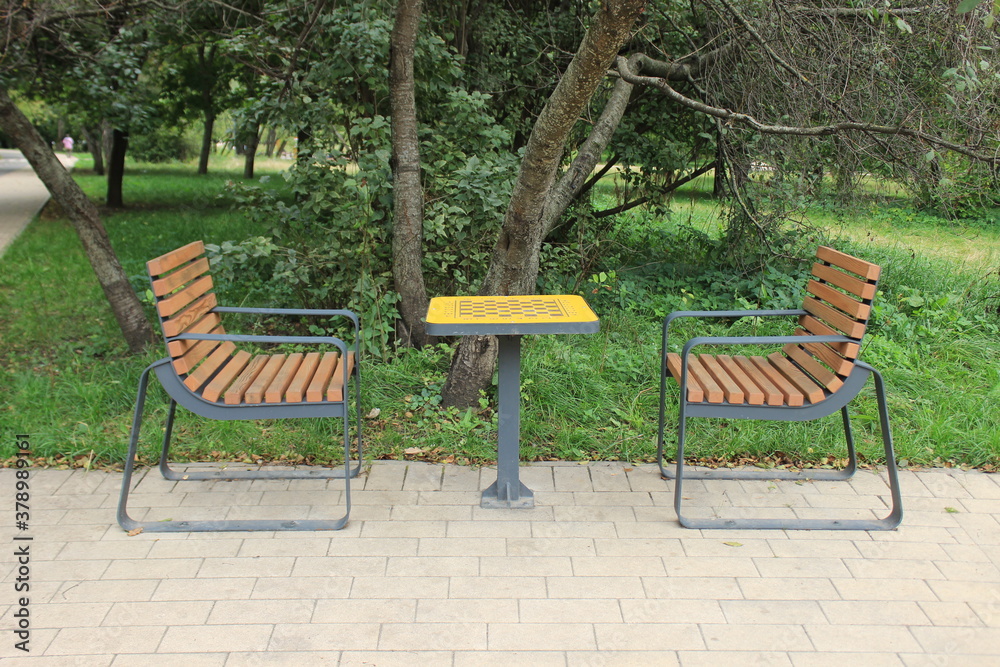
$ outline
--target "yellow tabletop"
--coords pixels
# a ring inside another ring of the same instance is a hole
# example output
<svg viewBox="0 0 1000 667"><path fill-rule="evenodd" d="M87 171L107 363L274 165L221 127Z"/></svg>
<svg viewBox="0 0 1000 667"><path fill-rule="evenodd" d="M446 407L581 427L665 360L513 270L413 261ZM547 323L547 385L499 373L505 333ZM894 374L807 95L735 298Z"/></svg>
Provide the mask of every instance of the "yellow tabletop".
<svg viewBox="0 0 1000 667"><path fill-rule="evenodd" d="M431 300L426 319L428 335L507 335L561 333L593 333L599 330L599 319L582 297L575 295L525 295L521 296L486 296L438 297Z"/></svg>

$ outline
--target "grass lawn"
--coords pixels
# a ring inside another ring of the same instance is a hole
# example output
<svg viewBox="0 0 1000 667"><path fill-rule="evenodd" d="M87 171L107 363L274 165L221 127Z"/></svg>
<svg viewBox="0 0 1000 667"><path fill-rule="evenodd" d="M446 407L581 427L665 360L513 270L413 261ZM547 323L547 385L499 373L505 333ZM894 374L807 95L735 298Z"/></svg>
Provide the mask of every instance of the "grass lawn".
<svg viewBox="0 0 1000 667"><path fill-rule="evenodd" d="M885 372L898 457L911 465L964 465L995 469L1000 463L1000 320L999 316L1000 224L952 223L890 203L847 211L817 207L807 213L837 247L883 265L885 271L864 359ZM669 311L800 299L801 280L777 275L759 281L753 294L709 270L668 277L651 264L670 261L686 227L711 237L719 232L721 207L704 193L711 182L703 177L676 196L670 216L654 220L640 213L620 217L613 238L643 248L616 265L602 266L577 282L601 318L601 333L590 336L537 336L524 338L522 373L522 458L527 459L615 459L647 462L656 452L660 320ZM73 229L51 208L0 257L0 337L1 433L30 433L38 462L51 465L115 465L123 458L138 377L144 367L164 354L159 347L141 358L129 357ZM492 395L470 411L442 410L439 403L454 340L428 350L401 350L387 361L363 364L366 455L484 463L495 459L496 419ZM125 183L126 211L104 211L104 220L116 252L139 294L146 292L145 260L196 239L217 243L271 233L250 224L225 198L225 182L242 178L237 161L219 162L208 176L196 176L192 165L129 165ZM336 462L336 424L299 420L264 422L209 422L180 411L175 429L179 456L206 459L230 457ZM692 455L709 461L757 461L776 450L797 463L831 466L846 455L838 417L818 423L791 424L694 419L688 440ZM869 390L852 405L861 456L878 462L880 448L874 394ZM145 411L143 457L154 458L166 409L162 392L155 389ZM78 163L77 179L95 201L103 195L104 179L88 172L86 159ZM741 320L727 325L703 325L701 333L748 333L754 323ZM236 306L245 295L223 284L219 301ZM274 173L288 162L258 163L258 174ZM665 249L650 262L648 239L656 237ZM0 441L0 459L13 456L12 437ZM672 386L667 410L675 410L676 390ZM756 333L785 333L788 329L755 329Z"/></svg>

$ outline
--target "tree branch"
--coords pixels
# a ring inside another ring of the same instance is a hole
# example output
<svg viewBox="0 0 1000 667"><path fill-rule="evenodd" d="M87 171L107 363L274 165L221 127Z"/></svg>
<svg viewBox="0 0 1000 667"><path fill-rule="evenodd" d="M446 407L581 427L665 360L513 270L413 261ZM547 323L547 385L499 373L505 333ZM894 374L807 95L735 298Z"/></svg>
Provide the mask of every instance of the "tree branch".
<svg viewBox="0 0 1000 667"><path fill-rule="evenodd" d="M690 109L714 117L729 125L738 124L746 125L764 134L806 136L827 136L851 132L868 132L878 134L904 136L920 140L932 145L952 151L981 162L1000 164L1000 149L993 155L978 152L974 149L964 145L955 143L925 132L900 125L890 126L850 121L812 126L800 126L776 125L764 123L749 115L710 105L687 97L677 91L665 80L660 78L637 75L632 72L626 59L620 56L616 59L619 71L623 79L635 85L655 87L674 101Z"/></svg>

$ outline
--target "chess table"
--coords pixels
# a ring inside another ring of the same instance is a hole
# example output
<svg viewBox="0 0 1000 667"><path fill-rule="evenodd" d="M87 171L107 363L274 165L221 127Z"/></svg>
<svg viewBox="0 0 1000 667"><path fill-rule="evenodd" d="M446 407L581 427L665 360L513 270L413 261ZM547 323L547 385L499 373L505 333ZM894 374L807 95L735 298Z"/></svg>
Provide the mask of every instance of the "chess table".
<svg viewBox="0 0 1000 667"><path fill-rule="evenodd" d="M530 508L534 506L534 493L519 481L520 381L520 337L527 334L594 333L599 330L599 319L582 297L574 295L531 295L502 297L494 296L441 297L431 299L426 319L426 333L437 336L456 335L495 335L498 339L498 480L482 493L481 508Z"/></svg>

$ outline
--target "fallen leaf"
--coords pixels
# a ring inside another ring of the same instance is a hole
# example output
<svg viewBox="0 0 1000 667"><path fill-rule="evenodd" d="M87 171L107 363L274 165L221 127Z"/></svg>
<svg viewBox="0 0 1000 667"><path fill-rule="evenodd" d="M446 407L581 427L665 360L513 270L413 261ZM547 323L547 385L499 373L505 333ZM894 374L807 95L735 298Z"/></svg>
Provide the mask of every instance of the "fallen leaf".
<svg viewBox="0 0 1000 667"><path fill-rule="evenodd" d="M377 418L380 414L381 412L380 408L373 408L367 415L368 420L369 419L373 419Z"/></svg>
<svg viewBox="0 0 1000 667"><path fill-rule="evenodd" d="M416 447L411 447L404 450L404 453L408 455L416 455L423 454L424 450L420 448Z"/></svg>
<svg viewBox="0 0 1000 667"><path fill-rule="evenodd" d="M142 533L144 529L141 527L139 527L134 529L127 532L127 536L133 537L138 535Z"/></svg>
<svg viewBox="0 0 1000 667"><path fill-rule="evenodd" d="M739 547L743 546L743 544L739 542L731 541L726 541L728 542L723 542L724 545L732 547Z"/></svg>
<svg viewBox="0 0 1000 667"><path fill-rule="evenodd" d="M960 511L953 507L945 507L945 512L950 513L957 513Z"/></svg>

